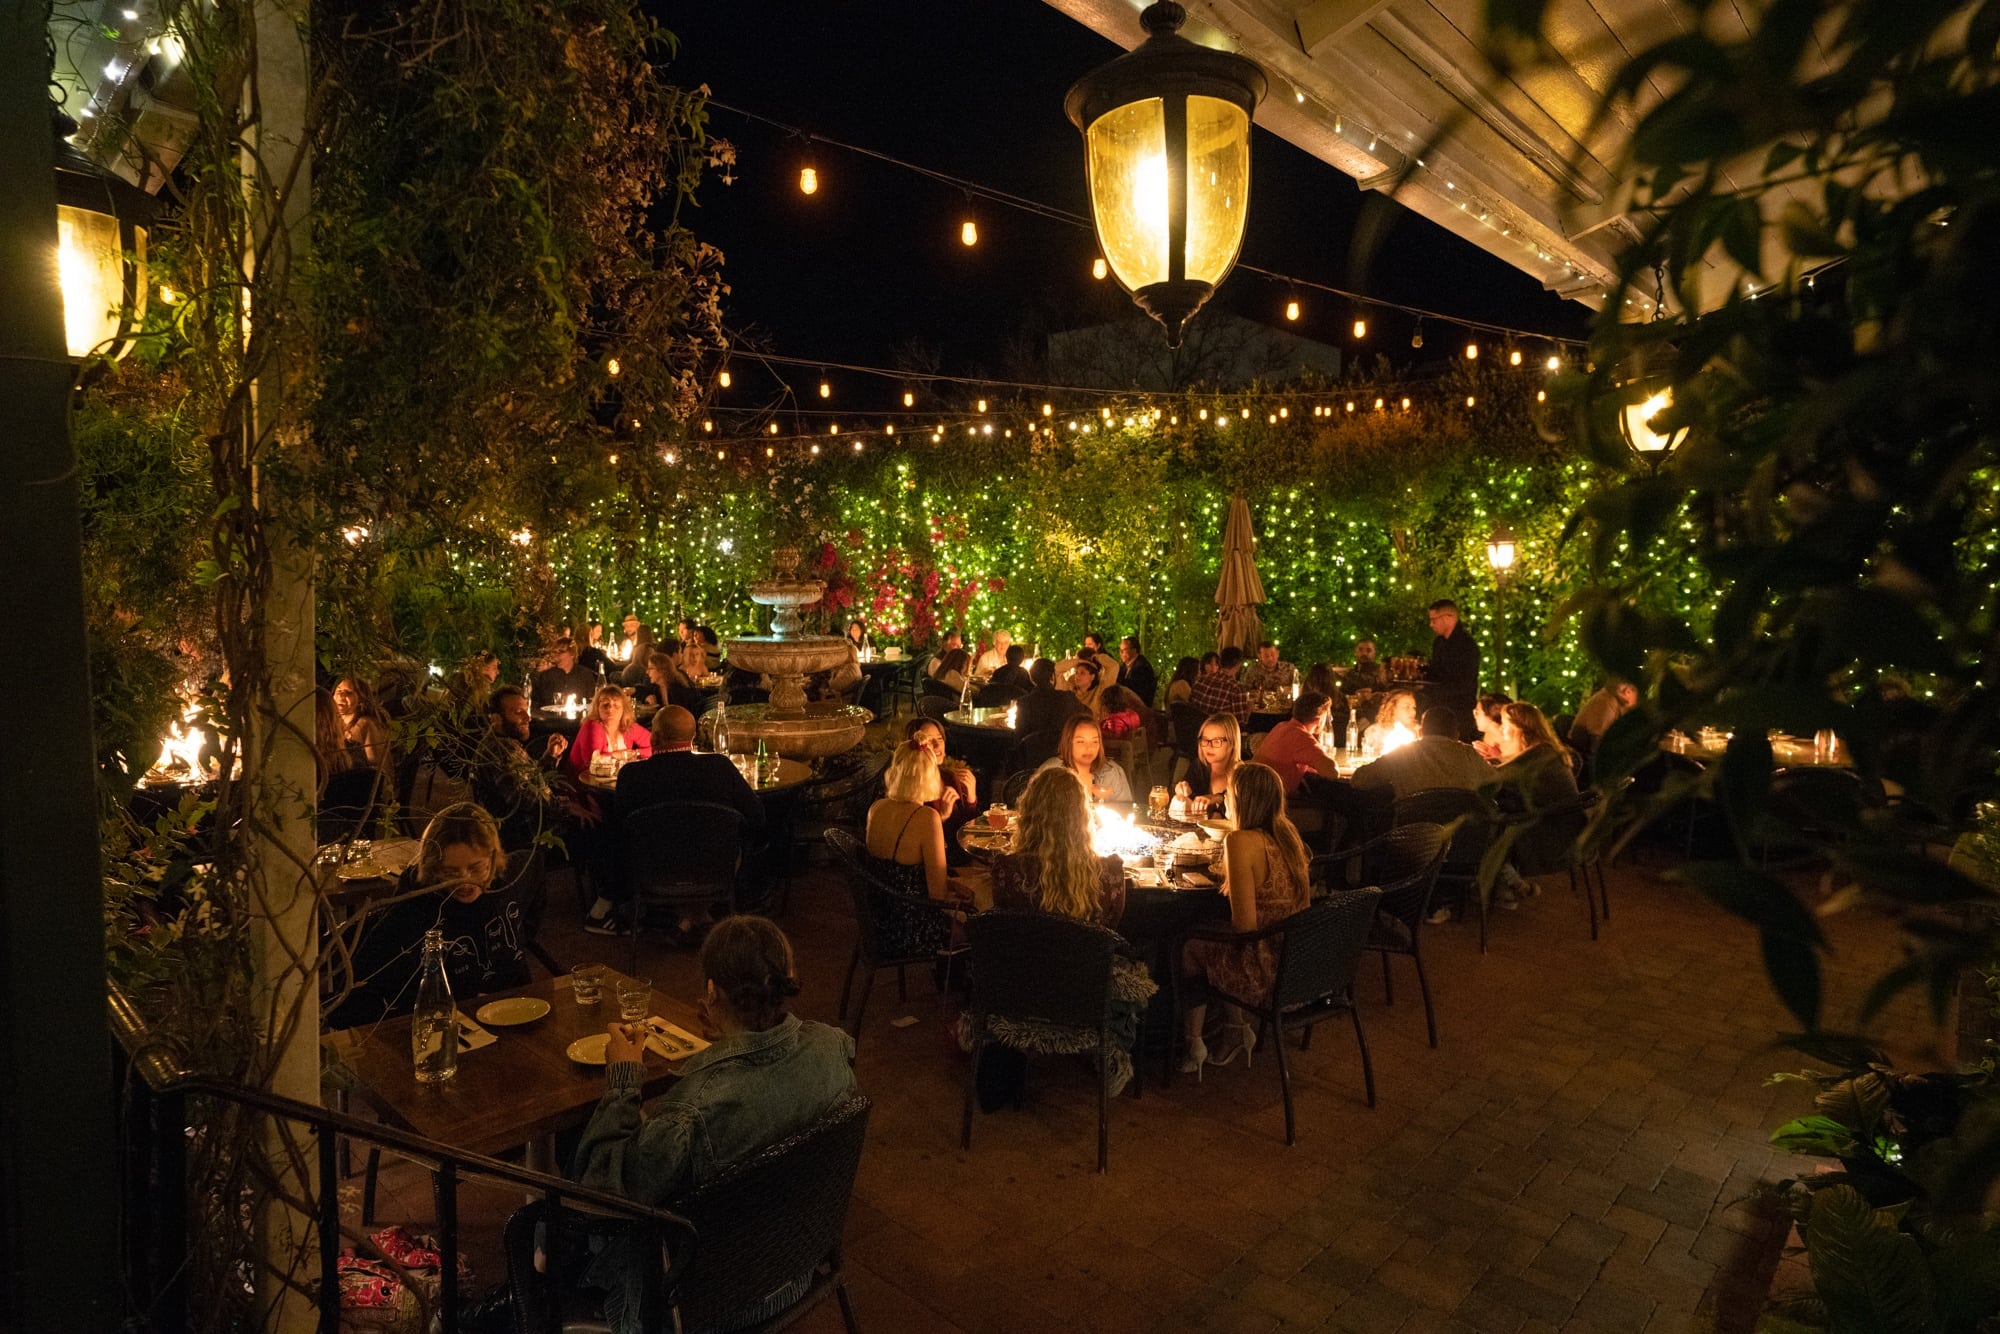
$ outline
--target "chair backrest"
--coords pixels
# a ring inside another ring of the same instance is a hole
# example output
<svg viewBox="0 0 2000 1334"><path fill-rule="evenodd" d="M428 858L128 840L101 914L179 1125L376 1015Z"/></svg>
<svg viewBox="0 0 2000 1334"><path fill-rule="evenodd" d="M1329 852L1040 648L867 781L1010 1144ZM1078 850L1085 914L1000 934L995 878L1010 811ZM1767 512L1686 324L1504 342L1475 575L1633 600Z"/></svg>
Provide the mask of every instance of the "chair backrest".
<svg viewBox="0 0 2000 1334"><path fill-rule="evenodd" d="M669 801L630 811L620 825L622 875L633 894L679 896L690 892L726 890L734 885L743 857L742 816L735 808L714 801Z"/></svg>
<svg viewBox="0 0 2000 1334"><path fill-rule="evenodd" d="M1018 805L1030 782L1040 767L1037 766L1018 769L1007 776L1000 785L998 792L1000 802L1010 807Z"/></svg>
<svg viewBox="0 0 2000 1334"><path fill-rule="evenodd" d="M862 1150L871 1102L858 1094L809 1127L735 1165L710 1182L671 1202L672 1208L695 1226L695 1246L669 1300L679 1313L679 1329L732 1329L731 1321L834 1255L839 1248Z"/></svg>
<svg viewBox="0 0 2000 1334"><path fill-rule="evenodd" d="M824 838L842 863L863 957L871 963L881 957L879 929L872 895L892 893L868 865L868 853L864 842L845 829L830 828L824 831Z"/></svg>
<svg viewBox="0 0 2000 1334"><path fill-rule="evenodd" d="M1412 823L1393 828L1363 863L1363 880L1381 889L1380 911L1405 923L1413 930L1427 912L1438 875L1444 861L1448 844L1445 827L1429 823Z"/></svg>
<svg viewBox="0 0 2000 1334"><path fill-rule="evenodd" d="M1346 993L1352 984L1383 894L1375 888L1333 893L1278 923L1278 961L1272 996L1272 1006L1281 1010Z"/></svg>
<svg viewBox="0 0 2000 1334"><path fill-rule="evenodd" d="M945 715L959 708L959 698L956 692L950 692L941 683L937 683L937 689L947 693L927 693L919 697L916 702L916 713L938 723L942 726L945 721Z"/></svg>
<svg viewBox="0 0 2000 1334"><path fill-rule="evenodd" d="M1446 874L1462 875L1476 870L1493 836L1494 823L1488 812L1488 803L1475 791L1453 788L1433 788L1416 792L1397 800L1394 809L1394 825L1431 824L1449 827L1454 825L1443 868Z"/></svg>
<svg viewBox="0 0 2000 1334"><path fill-rule="evenodd" d="M1021 736L1010 752L1008 767L1010 771L1032 771L1054 756L1060 744L1060 731L1056 729L1046 729Z"/></svg>
<svg viewBox="0 0 2000 1334"><path fill-rule="evenodd" d="M1781 769L1773 775L1770 792L1770 809L1787 823L1806 834L1839 836L1858 827L1863 811L1872 804L1867 784L1854 771L1828 767L1798 767Z"/></svg>
<svg viewBox="0 0 2000 1334"><path fill-rule="evenodd" d="M553 1248L560 1257L558 1274L565 1288L570 1288L588 1263L591 1253L584 1244L591 1239L625 1239L651 1254L694 1255L696 1244L694 1229L683 1220L661 1223L562 1207L552 1211L545 1199L536 1199L511 1214L504 1227L503 1244L515 1329L536 1334L559 1326L552 1319L563 1300L536 1265L537 1249ZM649 1328L659 1328L667 1313L663 1270L657 1267L648 1270L640 1313ZM544 1231L551 1222L560 1224L553 1235Z"/></svg>
<svg viewBox="0 0 2000 1334"><path fill-rule="evenodd" d="M1170 712L1175 751L1191 761L1196 760L1200 727L1207 715L1199 708L1188 702L1178 702L1171 705Z"/></svg>
<svg viewBox="0 0 2000 1334"><path fill-rule="evenodd" d="M1114 953L1120 938L1109 929L1044 913L996 911L977 915L966 923L972 970L971 1011L988 1016L1097 1030L1103 1025Z"/></svg>
<svg viewBox="0 0 2000 1334"><path fill-rule="evenodd" d="M853 768L813 780L805 788L802 795L804 808L807 813L829 821L850 822L858 819L857 810L863 812L881 793L883 776L892 758L892 751L880 751L867 754Z"/></svg>
<svg viewBox="0 0 2000 1334"><path fill-rule="evenodd" d="M316 836L320 845L334 843L365 834L379 815L390 794L390 787L382 771L373 765L362 765L329 775L318 798Z"/></svg>

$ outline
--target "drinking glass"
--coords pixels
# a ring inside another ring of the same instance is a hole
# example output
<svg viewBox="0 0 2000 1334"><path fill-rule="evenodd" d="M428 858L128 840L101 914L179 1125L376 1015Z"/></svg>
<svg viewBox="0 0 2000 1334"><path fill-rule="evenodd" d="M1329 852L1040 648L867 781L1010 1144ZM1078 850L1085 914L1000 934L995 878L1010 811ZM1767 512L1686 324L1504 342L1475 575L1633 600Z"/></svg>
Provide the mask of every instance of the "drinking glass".
<svg viewBox="0 0 2000 1334"><path fill-rule="evenodd" d="M574 1001L581 1006L595 1006L601 1002L603 994L603 982L606 969L603 964L581 964L571 968Z"/></svg>
<svg viewBox="0 0 2000 1334"><path fill-rule="evenodd" d="M1148 810L1151 818L1158 819L1166 815L1170 800L1170 792L1166 786L1154 786L1149 793Z"/></svg>
<svg viewBox="0 0 2000 1334"><path fill-rule="evenodd" d="M644 978L624 978L616 985L621 1019L627 1022L641 1022L647 1018L650 1010L651 980Z"/></svg>

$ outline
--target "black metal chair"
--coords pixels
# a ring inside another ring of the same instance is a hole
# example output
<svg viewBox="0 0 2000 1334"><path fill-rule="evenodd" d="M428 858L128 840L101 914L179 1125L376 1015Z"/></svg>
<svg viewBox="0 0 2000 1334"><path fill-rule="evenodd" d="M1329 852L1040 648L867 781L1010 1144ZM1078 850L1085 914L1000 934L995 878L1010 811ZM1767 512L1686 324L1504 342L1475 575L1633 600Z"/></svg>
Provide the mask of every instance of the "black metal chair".
<svg viewBox="0 0 2000 1334"><path fill-rule="evenodd" d="M849 1334L859 1334L845 1282L841 1242L872 1104L858 1094L804 1130L730 1167L714 1180L669 1203L689 1229L667 1236L659 1229L562 1208L556 1215L558 1239L624 1235L668 1257L666 1265L650 1271L639 1321L644 1329L732 1329L763 1332L786 1328L830 1296L836 1298ZM607 1328L601 1321L563 1319L545 1278L533 1268L536 1224L550 1220L544 1202L536 1201L511 1216L506 1229L508 1272L517 1329L529 1334L553 1328L578 1334ZM802 1279L808 1283L795 1302L763 1320L742 1324L743 1312L758 1309L770 1294Z"/></svg>
<svg viewBox="0 0 2000 1334"><path fill-rule="evenodd" d="M1191 764L1197 762L1199 730L1207 715L1192 703L1173 703L1169 709L1175 751Z"/></svg>
<svg viewBox="0 0 2000 1334"><path fill-rule="evenodd" d="M1498 823L1498 811L1482 794L1466 789L1436 788L1419 791L1395 801L1394 825L1429 823L1447 827L1450 832L1449 846L1438 876L1439 889L1456 891L1460 919L1476 903L1479 916L1481 953L1487 950L1488 902L1479 889L1479 870Z"/></svg>
<svg viewBox="0 0 2000 1334"><path fill-rule="evenodd" d="M1503 820L1503 830L1509 825L1551 825L1556 831L1556 840L1533 843L1513 842L1509 854L1521 876L1533 877L1561 871L1567 873L1573 894L1581 883L1588 911L1591 940L1599 939L1599 906L1601 897L1604 917L1609 918L1608 890L1600 857L1595 851L1581 848L1578 840L1605 800L1601 791L1592 788L1567 801L1525 812L1509 813Z"/></svg>
<svg viewBox="0 0 2000 1334"><path fill-rule="evenodd" d="M1854 771L1829 767L1781 768L1772 775L1768 807L1773 819L1758 841L1761 860L1768 865L1773 855L1803 862L1823 861L1830 849L1845 842L1862 824L1867 811L1884 807L1887 801Z"/></svg>
<svg viewBox="0 0 2000 1334"><path fill-rule="evenodd" d="M1010 807L1018 805L1035 773L1039 771L1039 765L1032 768L1023 768L1013 771L1002 782L998 790L998 797L1001 803Z"/></svg>
<svg viewBox="0 0 2000 1334"><path fill-rule="evenodd" d="M960 699L956 693L929 692L922 695L915 701L915 711L918 715L929 719L943 726L946 721L946 715L960 708Z"/></svg>
<svg viewBox="0 0 2000 1334"><path fill-rule="evenodd" d="M1380 910L1365 945L1381 955L1386 1004L1393 1004L1393 980L1389 956L1398 954L1412 957L1424 1004L1429 1044L1435 1049L1438 1043L1434 1009L1421 950L1422 931L1440 870L1445 860L1450 836L1442 825L1427 823L1403 824L1377 839L1314 861L1314 867L1327 869L1352 860L1360 860L1363 881L1380 887Z"/></svg>
<svg viewBox="0 0 2000 1334"><path fill-rule="evenodd" d="M868 853L863 842L844 829L826 829L823 836L844 866L858 935L844 981L837 1016L842 1023L847 1019L848 1004L857 971L864 975L850 1031L858 1047L863 1019L876 974L891 967L896 970L899 999L907 999L907 967L943 965L939 983L940 998L948 993L951 969L959 952L948 950L940 953L892 954L884 947L873 896L896 894L868 866ZM947 909L931 900L907 898L912 911L933 911L948 918Z"/></svg>
<svg viewBox="0 0 2000 1334"><path fill-rule="evenodd" d="M933 656L924 654L908 659L903 668L888 685L885 692L885 702L900 712L901 701L907 699L913 711L917 701L923 693L923 683L929 679L929 666Z"/></svg>
<svg viewBox="0 0 2000 1334"><path fill-rule="evenodd" d="M977 1093L977 1074L982 1050L990 1041L1011 1045L1005 1031L1009 1023L1036 1025L1039 1030L1066 1030L1077 1039L1077 1050L1094 1050L1098 1064L1099 1122L1097 1171L1105 1171L1108 1163L1108 1115L1112 1043L1106 1013L1114 959L1122 940L1115 932L1096 925L1042 913L990 912L971 918L966 929L971 955L972 983L967 1009L972 1041L962 1121L962 1147L969 1150ZM1135 1075L1131 1082L1135 1097L1142 1081ZM993 1031L994 1020L1001 1023L1001 1032Z"/></svg>
<svg viewBox="0 0 2000 1334"><path fill-rule="evenodd" d="M883 776L894 752L884 750L863 754L851 766L818 775L803 787L791 824L793 848L825 848L824 832L829 828L859 828L869 805L881 795Z"/></svg>
<svg viewBox="0 0 2000 1334"><path fill-rule="evenodd" d="M1009 775L1033 771L1055 755L1060 743L1060 731L1056 729L1046 729L1024 735L1017 740L1009 753L1005 767Z"/></svg>
<svg viewBox="0 0 2000 1334"><path fill-rule="evenodd" d="M1296 1142L1291 1073L1285 1051L1286 1025L1303 1028L1301 1049L1308 1047L1313 1025L1344 1013L1352 1018L1363 1069L1367 1106L1377 1104L1372 1069L1359 1011L1353 996L1354 981L1382 896L1379 890L1368 888L1334 893L1266 928L1248 934L1201 928L1187 937L1247 946L1269 938L1277 941L1277 968L1271 996L1261 1001L1229 994L1211 985L1210 992L1270 1026L1280 1074L1288 1146Z"/></svg>
<svg viewBox="0 0 2000 1334"><path fill-rule="evenodd" d="M734 807L715 802L681 801L659 803L632 811L621 821L619 869L632 913L632 960L636 970L640 938L649 908L664 907L679 910L732 906L744 860L742 816Z"/></svg>

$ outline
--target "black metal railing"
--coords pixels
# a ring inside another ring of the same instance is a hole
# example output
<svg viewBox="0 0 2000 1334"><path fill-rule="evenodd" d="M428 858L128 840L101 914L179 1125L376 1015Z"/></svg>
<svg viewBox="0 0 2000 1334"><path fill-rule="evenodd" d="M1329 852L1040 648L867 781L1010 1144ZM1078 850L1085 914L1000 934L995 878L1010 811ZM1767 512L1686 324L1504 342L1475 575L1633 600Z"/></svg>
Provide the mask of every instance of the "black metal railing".
<svg viewBox="0 0 2000 1334"><path fill-rule="evenodd" d="M182 1334L189 1329L187 1149L190 1099L217 1099L310 1129L314 1141L318 1181L313 1201L320 1334L338 1334L340 1304L337 1264L341 1246L338 1149L342 1138L394 1152L427 1168L433 1177L441 1265L437 1315L444 1330L456 1329L463 1297L458 1288L458 1185L468 1180L493 1182L543 1197L549 1219L560 1220L566 1207L656 1226L665 1234L689 1228L677 1215L486 1156L462 1152L421 1136L280 1095L190 1073L170 1044L154 1039L135 1004L113 983L108 991L110 1022L122 1059L120 1113L123 1265L129 1302L147 1329L163 1334ZM546 1240L546 1283L552 1291L562 1291L559 1238ZM549 1330L554 1334L561 1328L561 1303L550 1302Z"/></svg>

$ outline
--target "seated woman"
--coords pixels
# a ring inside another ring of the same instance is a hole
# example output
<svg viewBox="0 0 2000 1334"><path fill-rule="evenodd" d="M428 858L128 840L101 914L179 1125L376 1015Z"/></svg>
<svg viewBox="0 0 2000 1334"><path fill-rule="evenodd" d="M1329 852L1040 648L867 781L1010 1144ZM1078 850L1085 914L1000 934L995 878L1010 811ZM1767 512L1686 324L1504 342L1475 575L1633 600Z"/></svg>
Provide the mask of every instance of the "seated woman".
<svg viewBox="0 0 2000 1334"><path fill-rule="evenodd" d="M845 631L845 636L854 649L859 653L869 648L872 642L864 622L858 618L849 622Z"/></svg>
<svg viewBox="0 0 2000 1334"><path fill-rule="evenodd" d="M455 999L462 1005L474 996L524 985L529 980L523 905L493 886L506 864L498 829L492 817L473 803L458 803L437 813L426 827L416 861L402 874L393 897L363 917L353 948L349 989L325 1022L328 1028L349 1027L407 1011L415 1004L424 935L433 927L443 930L447 976Z"/></svg>
<svg viewBox="0 0 2000 1334"><path fill-rule="evenodd" d="M1216 713L1202 723L1197 737L1197 756L1173 791L1186 801L1191 814L1227 818L1229 809L1227 795L1230 776L1242 759L1240 725L1232 713Z"/></svg>
<svg viewBox="0 0 2000 1334"><path fill-rule="evenodd" d="M1193 685L1201 670L1200 661L1192 656L1183 656L1178 661L1168 684L1166 694L1166 706L1170 709L1175 704L1190 703Z"/></svg>
<svg viewBox="0 0 2000 1334"><path fill-rule="evenodd" d="M1567 807L1564 814L1538 821L1521 832L1511 849L1493 898L1504 908L1516 907L1520 896L1539 894L1539 889L1522 872L1522 868L1538 873L1566 865L1570 848L1583 829L1587 818L1574 806L1579 794L1570 755L1539 708L1522 701L1502 705L1499 746L1501 762L1495 773L1501 785L1496 801L1504 812L1529 813Z"/></svg>
<svg viewBox="0 0 2000 1334"><path fill-rule="evenodd" d="M1115 739L1137 735L1143 740L1151 712L1135 692L1123 686L1109 685L1101 692L1099 702L1103 712L1099 721L1101 732L1107 737Z"/></svg>
<svg viewBox="0 0 2000 1334"><path fill-rule="evenodd" d="M788 1014L788 1001L800 991L792 951L781 929L764 918L732 915L715 924L702 945L703 1013L717 1035L709 1047L682 1062L679 1081L648 1108L642 1108L646 1033L642 1024L612 1023L606 1049L606 1091L578 1143L573 1172L580 1184L657 1207L710 1181L736 1163L814 1124L848 1100L854 1092L853 1041L841 1030ZM584 1282L605 1291L603 1310L616 1334L638 1334L645 1265L660 1264L658 1251L615 1239L591 1261ZM740 1312L723 1327L738 1328L763 1322L796 1302L810 1284L809 1272Z"/></svg>
<svg viewBox="0 0 2000 1334"><path fill-rule="evenodd" d="M1095 720L1085 715L1070 718L1064 725L1056 754L1042 764L1041 769L1067 769L1081 781L1092 801L1133 802L1129 780L1122 767L1109 759L1105 752L1100 728Z"/></svg>
<svg viewBox="0 0 2000 1334"><path fill-rule="evenodd" d="M1420 724L1415 694L1406 690L1393 690L1382 696L1373 720L1364 731L1364 737L1378 729L1385 733L1399 724L1413 737L1419 734Z"/></svg>
<svg viewBox="0 0 2000 1334"><path fill-rule="evenodd" d="M1082 784L1065 771L1045 769L1035 773L1020 801L1013 852L997 856L992 865L993 903L997 910L1047 913L1116 930L1122 916L1126 894L1124 864L1115 856L1097 856L1092 849L1090 807ZM1112 992L1107 999L1106 1016L1114 1043L1110 1094L1115 1097L1132 1078L1131 1052L1145 1004L1158 989L1141 963L1121 957L1114 961Z"/></svg>
<svg viewBox="0 0 2000 1334"><path fill-rule="evenodd" d="M387 769L391 763L389 730L367 687L356 679L348 676L339 680L332 691L332 701L338 716L340 739L347 759L342 768L355 768L368 765Z"/></svg>
<svg viewBox="0 0 2000 1334"><path fill-rule="evenodd" d="M1071 661L1066 681L1067 689L1073 694L1093 719L1101 716L1103 708L1103 688L1100 669L1093 656L1085 652Z"/></svg>
<svg viewBox="0 0 2000 1334"><path fill-rule="evenodd" d="M631 697L620 686L608 685L598 690L593 700L591 714L581 725L575 739L567 748L560 763L563 772L577 779L588 773L591 760L600 753L644 759L651 756L651 740L649 732L635 724Z"/></svg>
<svg viewBox="0 0 2000 1334"><path fill-rule="evenodd" d="M1238 827L1224 839L1224 879L1222 890L1229 902L1232 929L1240 934L1264 929L1309 905L1308 856L1298 831L1286 814L1282 780L1270 767L1245 761L1231 773L1228 796ZM1183 977L1208 983L1247 1002L1267 1001L1276 978L1277 947L1270 939L1247 945L1192 939L1183 946ZM1239 1009L1227 1004L1222 1045L1211 1055L1202 1035L1207 1006L1194 1004L1185 1014L1186 1055L1179 1069L1200 1076L1204 1065L1226 1065L1242 1052L1248 1066L1257 1033Z"/></svg>
<svg viewBox="0 0 2000 1334"><path fill-rule="evenodd" d="M957 807L956 791L942 785L934 756L923 746L907 741L898 747L885 775L886 795L870 806L865 823L865 844L872 871L891 893L870 891L884 950L896 955L916 955L943 949L950 940L952 919L912 900L928 900L934 904L955 904L966 896L954 893L947 866L943 817L931 803L942 803L947 815Z"/></svg>
<svg viewBox="0 0 2000 1334"><path fill-rule="evenodd" d="M649 694L664 706L676 705L698 715L709 694L691 681L683 670L681 654L655 648L649 652L646 661L647 686L641 692Z"/></svg>
<svg viewBox="0 0 2000 1334"><path fill-rule="evenodd" d="M971 659L969 654L963 647L945 650L922 682L923 694L956 699L962 698L970 674Z"/></svg>
<svg viewBox="0 0 2000 1334"><path fill-rule="evenodd" d="M1512 702L1509 696L1499 693L1481 693L1475 706L1474 721L1478 731L1478 739L1473 745L1483 759L1494 761L1501 759L1500 738L1504 706Z"/></svg>
<svg viewBox="0 0 2000 1334"><path fill-rule="evenodd" d="M939 801L930 804L949 825L969 817L977 806L977 778L971 768L961 761L948 757L945 752L945 734L942 726L933 719L918 716L910 720L905 729L905 740L921 746L930 752L937 767L942 789L953 793L951 810L945 809L947 799L941 795Z"/></svg>

